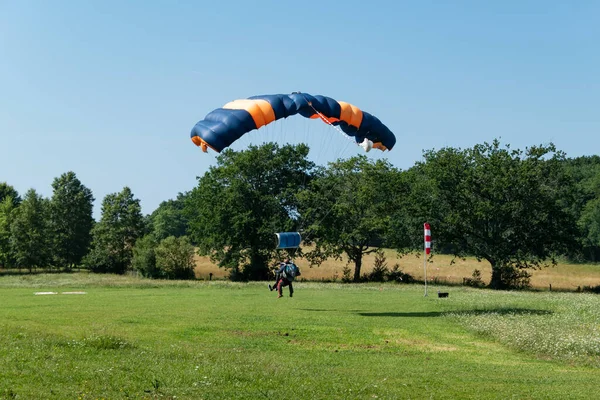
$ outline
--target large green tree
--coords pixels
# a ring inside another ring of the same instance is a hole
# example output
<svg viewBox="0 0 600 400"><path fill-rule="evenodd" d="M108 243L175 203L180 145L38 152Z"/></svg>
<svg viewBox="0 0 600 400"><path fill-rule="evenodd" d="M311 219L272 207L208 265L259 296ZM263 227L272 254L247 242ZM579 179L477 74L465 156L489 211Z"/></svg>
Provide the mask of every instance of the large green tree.
<svg viewBox="0 0 600 400"><path fill-rule="evenodd" d="M363 256L377 250L377 246L381 244L389 234L391 216L400 198L400 194L407 191L407 187L401 184L399 172L384 160L373 161L364 156L358 156L345 160L339 160L331 164L314 179L310 187L299 196L302 201L301 213L305 224L305 240L315 244L314 250L308 252L307 256L313 264L319 264L328 257L340 258L344 252L350 261L354 263L354 281L360 281Z"/></svg>
<svg viewBox="0 0 600 400"><path fill-rule="evenodd" d="M50 221L53 245L52 247L55 264L69 269L79 264L89 250L91 239L91 232L94 222L92 214L94 198L90 189L84 186L76 176L74 172L70 171L55 179L52 184L53 190L53 195L50 202Z"/></svg>
<svg viewBox="0 0 600 400"><path fill-rule="evenodd" d="M579 260L583 259L594 262L600 260L600 156L584 156L567 160L567 169L575 181L576 195L574 201L567 207L577 215L580 232L581 246L580 251L572 251L570 255Z"/></svg>
<svg viewBox="0 0 600 400"><path fill-rule="evenodd" d="M5 268L9 268L15 265L15 258L10 244L11 230L11 225L14 218L14 211L16 207L12 197L8 196L3 199L0 203L0 267Z"/></svg>
<svg viewBox="0 0 600 400"><path fill-rule="evenodd" d="M513 287L519 276L527 278L526 269L547 266L556 264L555 256L565 252L574 245L577 233L574 215L567 210L567 204L573 201L573 184L564 171L564 154L551 145L530 147L524 151L501 147L497 139L491 143L484 143L465 150L449 148L426 151L423 162L416 164L429 184L427 195L421 198L420 205L427 208L420 213L427 216L432 228L432 236L439 242L451 246L456 255L471 255L488 261L493 269L490 287L500 289Z"/></svg>
<svg viewBox="0 0 600 400"><path fill-rule="evenodd" d="M10 197L12 200L14 205L17 206L21 201L21 199L16 189L12 186L5 182L0 182L0 202L4 201L5 198Z"/></svg>
<svg viewBox="0 0 600 400"><path fill-rule="evenodd" d="M579 219L578 224L583 235L582 238L584 253L590 261L597 262L598 260L598 254L600 254L600 195L598 198L588 201L585 206Z"/></svg>
<svg viewBox="0 0 600 400"><path fill-rule="evenodd" d="M14 256L16 264L19 268L26 268L31 271L37 268L45 268L51 265L50 239L48 217L49 201L38 194L34 189L30 189L26 193L21 204L12 212L14 213L12 222L10 226L11 233L10 240L12 252Z"/></svg>
<svg viewBox="0 0 600 400"><path fill-rule="evenodd" d="M172 199L162 202L159 206L149 217L149 227L158 242L170 236L180 237L187 235L188 222L184 212L186 194L179 193L176 199Z"/></svg>
<svg viewBox="0 0 600 400"><path fill-rule="evenodd" d="M12 186L5 182L0 182L0 267L6 268L11 267L15 264L15 260L10 243L10 227L13 217L13 210L20 204L21 199L16 189Z"/></svg>
<svg viewBox="0 0 600 400"><path fill-rule="evenodd" d="M297 206L296 193L310 182L310 172L314 166L307 158L309 148L305 145L285 145L281 147L273 142L259 146L251 146L245 150L237 152L230 149L223 151L217 158L217 164L199 179L197 187L189 193L185 208L190 227L189 232L193 243L197 245L201 255L210 255L213 261L230 270L230 279L268 279L268 264L274 255L275 233L296 229Z"/></svg>
<svg viewBox="0 0 600 400"><path fill-rule="evenodd" d="M135 199L129 187L125 187L120 193L108 194L104 199L102 205L102 213L101 220L92 228L92 249L84 259L84 264L94 272L124 274L130 266L133 255L133 248L137 239L144 235L144 223L139 199Z"/></svg>
<svg viewBox="0 0 600 400"><path fill-rule="evenodd" d="M430 217L428 212L434 205L431 193L431 184L421 170L415 168L411 168L401 172L395 181L397 194L393 205L389 211L391 214L390 229L387 235L387 245L391 248L396 248L399 252L404 254L411 253L416 250L423 250L424 245L423 230L423 225Z"/></svg>

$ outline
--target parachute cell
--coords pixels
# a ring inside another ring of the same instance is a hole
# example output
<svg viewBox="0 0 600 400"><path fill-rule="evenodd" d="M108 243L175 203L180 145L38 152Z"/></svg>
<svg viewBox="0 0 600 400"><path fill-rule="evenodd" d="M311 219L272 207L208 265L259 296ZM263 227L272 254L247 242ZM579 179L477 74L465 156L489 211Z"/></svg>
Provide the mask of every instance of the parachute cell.
<svg viewBox="0 0 600 400"><path fill-rule="evenodd" d="M286 118L298 114L307 118L319 118L327 123L338 127L346 134L355 138L357 144L369 143L368 149L363 145L366 151L375 148L383 151L392 149L396 141L394 134L375 116L351 104L320 95L313 96L305 93L295 92L291 94L279 94L255 96L245 99L235 100L211 112L194 126L191 132L191 140L206 153L208 146L219 153L248 132L262 127L282 118Z"/></svg>

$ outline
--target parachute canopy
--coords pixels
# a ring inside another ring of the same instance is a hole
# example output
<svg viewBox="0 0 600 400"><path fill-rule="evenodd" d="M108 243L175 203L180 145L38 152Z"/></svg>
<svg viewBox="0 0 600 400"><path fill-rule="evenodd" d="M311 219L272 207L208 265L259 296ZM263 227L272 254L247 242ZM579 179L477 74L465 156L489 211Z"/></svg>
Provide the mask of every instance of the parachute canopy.
<svg viewBox="0 0 600 400"><path fill-rule="evenodd" d="M191 140L206 153L208 147L216 151L220 152L248 132L262 127L282 118L298 114L307 118L319 118L327 123L338 127L346 134L353 137L368 152L372 147L383 151L392 149L396 141L394 134L376 117L351 104L320 95L313 96L305 93L295 92L291 94L280 94L253 96L247 99L235 100L211 112L194 126L191 132Z"/></svg>
<svg viewBox="0 0 600 400"><path fill-rule="evenodd" d="M277 249L292 248L299 248L301 241L301 236L299 232L283 232L281 233L276 233L277 239Z"/></svg>

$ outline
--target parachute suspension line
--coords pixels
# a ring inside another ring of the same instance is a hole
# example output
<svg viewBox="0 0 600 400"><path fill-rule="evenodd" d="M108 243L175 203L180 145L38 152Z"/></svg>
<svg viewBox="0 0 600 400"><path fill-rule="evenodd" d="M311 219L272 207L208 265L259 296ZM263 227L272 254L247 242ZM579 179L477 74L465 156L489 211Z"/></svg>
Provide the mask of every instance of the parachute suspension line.
<svg viewBox="0 0 600 400"><path fill-rule="evenodd" d="M335 148L336 158L340 158L342 155L348 148L349 142L357 146L362 147L360 144L355 141L352 137L348 135L344 132L337 126L333 124L329 121L325 115L320 112L315 108L310 100L302 93L300 93L317 116L324 122L329 126L335 129L339 133L348 141L345 146L332 146L332 137L329 135L321 135L321 147L324 148L331 149ZM316 160L317 164L321 164L325 160L322 160L322 153L319 153ZM309 125L309 120L306 124L307 128L306 133L307 137L310 130Z"/></svg>
<svg viewBox="0 0 600 400"><path fill-rule="evenodd" d="M327 124L331 126L339 132L344 137L358 146L359 144L348 135L341 130L342 129L334 125L320 112L313 106L311 101L308 100L304 94L303 95L308 104L319 117L320 118Z"/></svg>
<svg viewBox="0 0 600 400"><path fill-rule="evenodd" d="M339 127L334 125L320 112L313 106L311 101L309 100L302 93L302 95L318 117L324 122L331 127L332 127L337 131L349 142L360 147L360 144L355 141L352 137L348 135L344 132ZM322 216L316 221L316 225L320 223L332 212L334 207L332 207ZM338 150L337 159L343 153L347 146L343 146L344 148ZM298 227L299 232L303 232L303 229L305 226L306 221L302 221L304 222ZM333 184L326 193L329 194L333 190L337 183L333 183ZM307 241L312 236L309 231L307 236L303 238L303 241ZM294 248L291 253L293 253L292 258L294 257L296 252L298 248ZM307 139L308 137L309 129L307 125L306 134ZM320 159L316 161L319 163Z"/></svg>

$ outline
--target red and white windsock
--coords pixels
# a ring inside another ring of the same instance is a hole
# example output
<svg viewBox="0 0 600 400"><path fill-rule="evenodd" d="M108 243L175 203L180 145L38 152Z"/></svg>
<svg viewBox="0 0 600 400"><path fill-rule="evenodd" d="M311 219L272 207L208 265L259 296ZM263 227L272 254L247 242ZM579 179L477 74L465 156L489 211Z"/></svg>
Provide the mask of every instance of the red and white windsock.
<svg viewBox="0 0 600 400"><path fill-rule="evenodd" d="M429 255L431 251L431 232L429 223L424 223L424 238L425 252L428 256Z"/></svg>

